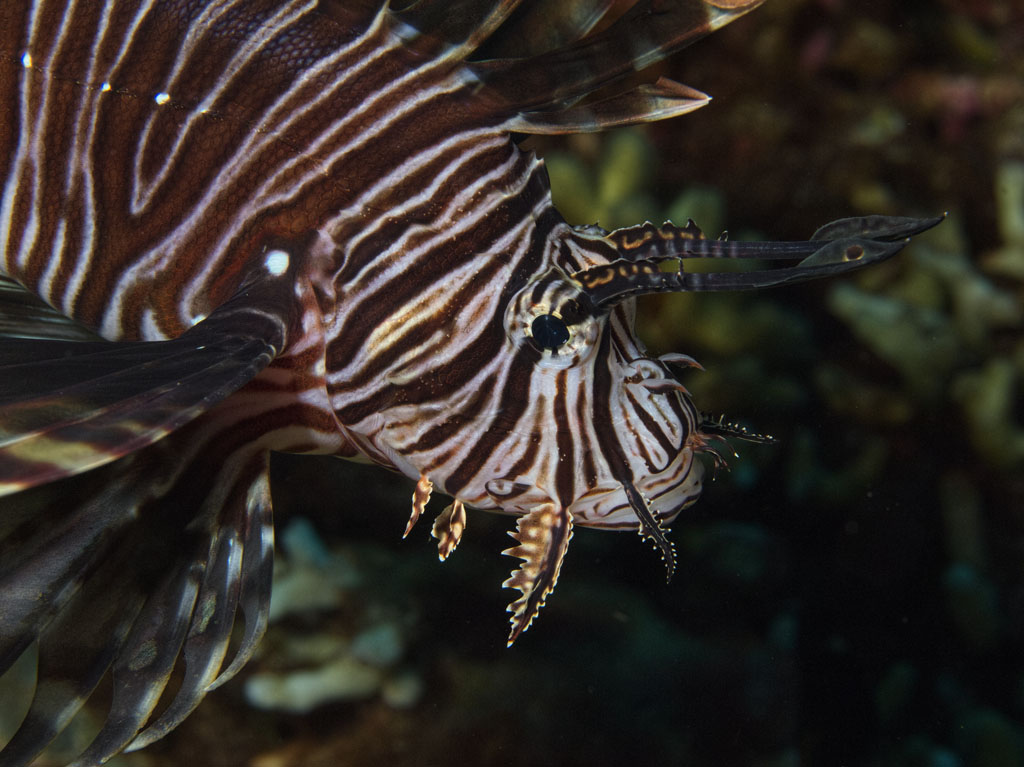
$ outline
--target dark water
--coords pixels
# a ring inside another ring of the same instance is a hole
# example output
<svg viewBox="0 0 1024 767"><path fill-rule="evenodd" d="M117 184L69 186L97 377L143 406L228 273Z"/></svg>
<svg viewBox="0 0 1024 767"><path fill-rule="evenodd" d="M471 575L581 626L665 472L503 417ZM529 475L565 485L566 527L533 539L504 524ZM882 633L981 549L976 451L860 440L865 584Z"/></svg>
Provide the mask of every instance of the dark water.
<svg viewBox="0 0 1024 767"><path fill-rule="evenodd" d="M659 71L713 94L715 102L698 113L636 133L544 144L562 207L611 225L690 214L713 235L723 226L775 239L806 238L820 223L851 214L929 215L950 211L949 220L893 261L852 279L751 295L684 297L643 303L638 324L654 349L694 354L708 370L685 379L702 410L725 413L780 439L776 445L734 444L739 453L672 530L681 561L675 580L666 587L659 560L635 535L578 531L556 591L534 627L511 649L505 648L508 571L511 520L473 511L460 549L441 566L425 524L401 542L412 485L379 469L284 457L274 468L281 530L290 530L285 559L299 597L323 595L325 609L298 609L273 625L262 656L163 742L120 761L136 765L799 765L1022 765L1024 755L1024 333L1024 9L1011 1L871 2L776 0ZM347 699L297 714L259 710L246 703L246 684L257 674L319 670L354 653L377 647L379 674Z"/></svg>

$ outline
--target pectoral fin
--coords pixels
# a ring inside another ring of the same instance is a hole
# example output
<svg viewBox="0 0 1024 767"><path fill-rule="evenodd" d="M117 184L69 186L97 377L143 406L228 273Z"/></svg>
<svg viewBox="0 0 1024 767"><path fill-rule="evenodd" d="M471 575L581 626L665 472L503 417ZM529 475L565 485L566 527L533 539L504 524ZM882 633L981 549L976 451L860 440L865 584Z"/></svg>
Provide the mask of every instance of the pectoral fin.
<svg viewBox="0 0 1024 767"><path fill-rule="evenodd" d="M8 319L0 336L0 496L96 468L153 443L197 417L258 374L271 361L283 345L288 319L264 308L274 303L255 299L255 290L246 291L176 339L157 342L110 342L87 335L57 313L27 305L15 287L0 292L0 315Z"/></svg>

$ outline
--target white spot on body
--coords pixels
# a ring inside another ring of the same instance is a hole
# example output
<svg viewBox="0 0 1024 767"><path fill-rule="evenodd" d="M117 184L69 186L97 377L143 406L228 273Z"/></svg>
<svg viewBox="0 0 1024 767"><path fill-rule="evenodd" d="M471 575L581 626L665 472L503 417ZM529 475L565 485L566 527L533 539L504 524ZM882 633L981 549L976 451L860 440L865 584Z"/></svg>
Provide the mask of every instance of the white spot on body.
<svg viewBox="0 0 1024 767"><path fill-rule="evenodd" d="M161 106L166 104L170 101L171 97L168 93L163 92L156 94L155 99L156 103Z"/></svg>
<svg viewBox="0 0 1024 767"><path fill-rule="evenodd" d="M268 272L275 276L279 276L283 274L288 270L290 262L290 258L287 252L275 249L270 251L266 255L264 265Z"/></svg>
<svg viewBox="0 0 1024 767"><path fill-rule="evenodd" d="M22 56L21 61L24 68L31 68L33 64L31 53L25 52Z"/></svg>
<svg viewBox="0 0 1024 767"><path fill-rule="evenodd" d="M407 43L415 39L420 36L419 30L411 25L403 22L392 22L392 33L400 40Z"/></svg>
<svg viewBox="0 0 1024 767"><path fill-rule="evenodd" d="M105 93L109 92L113 89L109 82L103 82L100 87L100 92Z"/></svg>
<svg viewBox="0 0 1024 767"><path fill-rule="evenodd" d="M167 336L163 332L158 324L154 310L151 308L147 308L142 315L141 332L142 339L148 341L165 340ZM117 338L117 331L115 331L115 335L107 337L112 338Z"/></svg>

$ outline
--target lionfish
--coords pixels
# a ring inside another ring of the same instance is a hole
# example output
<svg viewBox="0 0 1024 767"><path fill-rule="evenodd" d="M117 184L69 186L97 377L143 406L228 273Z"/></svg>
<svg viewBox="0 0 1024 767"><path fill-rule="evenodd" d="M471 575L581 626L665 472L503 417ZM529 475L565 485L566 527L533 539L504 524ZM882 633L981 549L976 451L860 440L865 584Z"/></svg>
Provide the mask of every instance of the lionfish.
<svg viewBox="0 0 1024 767"><path fill-rule="evenodd" d="M267 623L273 544L268 464L270 451L325 454L380 463L415 480L410 529L435 489L454 498L433 523L442 559L457 545L470 507L518 515L511 554L523 561L503 585L521 593L511 604L511 643L528 627L556 583L574 526L635 531L655 544L672 576L673 552L665 527L702 492L702 452L713 434L673 371L697 364L683 353L650 357L634 333L635 297L649 293L757 288L847 272L891 256L934 220L870 217L833 221L806 242L754 243L707 239L696 226L572 227L554 209L543 163L516 143L520 135L591 131L677 116L706 104L708 96L671 80L606 88L760 5L763 0L422 0L404 6L373 0L4 0L0 9L0 372L0 672L38 643L38 683L25 720L0 755L0 765L26 764L62 729L108 672L114 683L109 715L75 765L93 765L161 738L248 660ZM685 258L788 259L790 264L744 272L687 273ZM181 685L167 685L177 665Z"/></svg>

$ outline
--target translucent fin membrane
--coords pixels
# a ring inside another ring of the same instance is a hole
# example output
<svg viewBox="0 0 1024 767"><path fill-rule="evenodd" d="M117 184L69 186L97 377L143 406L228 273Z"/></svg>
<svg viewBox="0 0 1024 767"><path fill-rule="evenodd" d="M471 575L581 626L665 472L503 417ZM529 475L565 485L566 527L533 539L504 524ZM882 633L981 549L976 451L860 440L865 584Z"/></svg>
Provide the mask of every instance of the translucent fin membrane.
<svg viewBox="0 0 1024 767"><path fill-rule="evenodd" d="M259 284L251 286L178 338L159 342L112 342L97 340L38 339L27 335L32 329L25 323L22 337L4 338L0 348L0 496L93 469L152 444L196 418L258 374L283 348L291 310L280 307L271 283L264 292ZM39 334L50 330L44 310L30 313ZM0 304L0 315L5 312L6 304Z"/></svg>

